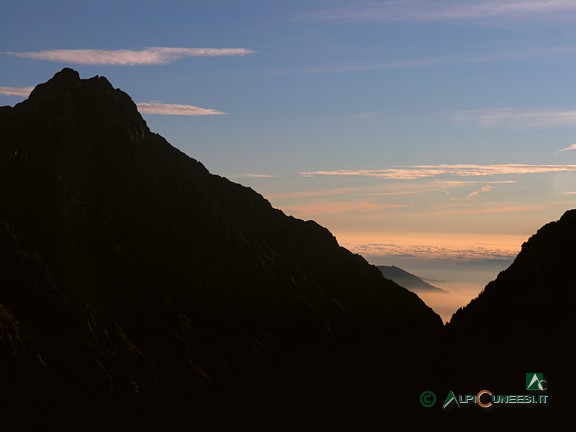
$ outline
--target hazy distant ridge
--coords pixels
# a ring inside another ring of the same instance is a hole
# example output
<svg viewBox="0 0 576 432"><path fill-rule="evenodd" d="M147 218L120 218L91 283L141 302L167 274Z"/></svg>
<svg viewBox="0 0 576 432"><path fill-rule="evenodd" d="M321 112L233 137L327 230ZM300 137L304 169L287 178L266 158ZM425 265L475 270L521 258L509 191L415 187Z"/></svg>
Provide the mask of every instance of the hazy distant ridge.
<svg viewBox="0 0 576 432"><path fill-rule="evenodd" d="M406 289L413 291L423 291L446 292L446 290L434 286L426 282L419 277L395 266L391 266L379 265L378 268L386 278L390 279Z"/></svg>

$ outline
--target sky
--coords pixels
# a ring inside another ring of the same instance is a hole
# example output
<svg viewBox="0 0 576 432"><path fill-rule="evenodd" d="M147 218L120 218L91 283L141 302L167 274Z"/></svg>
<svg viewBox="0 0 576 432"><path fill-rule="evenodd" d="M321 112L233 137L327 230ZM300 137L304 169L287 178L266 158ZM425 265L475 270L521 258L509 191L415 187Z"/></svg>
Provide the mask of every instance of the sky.
<svg viewBox="0 0 576 432"><path fill-rule="evenodd" d="M396 0L368 1L318 0L170 1L0 0L0 106L22 102L35 84L45 82L64 66L78 70L83 78L101 75L133 97L150 128L213 172L254 189L285 213L304 219L312 219L331 230L340 243L375 264L399 265L407 270L443 283L453 296L429 300L445 320L507 266L532 234L576 204L576 0Z"/></svg>

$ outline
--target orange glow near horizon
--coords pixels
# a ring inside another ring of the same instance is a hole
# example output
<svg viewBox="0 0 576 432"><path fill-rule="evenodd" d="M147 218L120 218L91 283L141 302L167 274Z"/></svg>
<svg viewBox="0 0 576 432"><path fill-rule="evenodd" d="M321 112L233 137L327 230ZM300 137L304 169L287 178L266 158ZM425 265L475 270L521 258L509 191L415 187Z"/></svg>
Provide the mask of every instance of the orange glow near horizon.
<svg viewBox="0 0 576 432"><path fill-rule="evenodd" d="M344 247L363 256L370 263L376 265L396 265L428 281L433 285L442 288L446 292L422 291L414 292L441 317L443 322L448 322L457 309L466 305L481 293L486 284L497 277L498 273L508 267L521 248L523 242L527 240L526 236L431 233L408 233L388 232L375 234L343 232L336 235L338 241Z"/></svg>
<svg viewBox="0 0 576 432"><path fill-rule="evenodd" d="M335 235L342 246L353 249L360 245L374 245L383 244L394 245L407 250L417 247L443 250L447 253L465 250L474 250L480 248L487 250L500 251L500 254L516 255L520 250L522 245L528 238L527 236L515 235L504 235L494 234L490 235L476 234L446 233L420 233L398 232L362 233L348 232L340 232Z"/></svg>

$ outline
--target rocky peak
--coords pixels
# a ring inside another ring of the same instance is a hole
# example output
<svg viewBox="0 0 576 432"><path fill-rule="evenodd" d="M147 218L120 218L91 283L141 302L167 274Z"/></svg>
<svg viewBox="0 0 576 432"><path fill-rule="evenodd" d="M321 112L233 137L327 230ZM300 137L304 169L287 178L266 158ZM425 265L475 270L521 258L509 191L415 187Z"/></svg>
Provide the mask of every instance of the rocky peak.
<svg viewBox="0 0 576 432"><path fill-rule="evenodd" d="M149 130L144 120L139 113L136 105L128 95L119 89L115 89L105 77L97 76L87 79L81 79L78 72L69 68L65 68L55 74L52 79L35 87L27 101L19 105L31 105L35 111L44 115L53 112L52 116L62 120L87 123L99 123L98 128L114 125L124 128L136 140L143 137Z"/></svg>
<svg viewBox="0 0 576 432"><path fill-rule="evenodd" d="M61 71L57 72L49 82L54 84L58 83L64 85L77 85L81 80L80 76L78 72L70 68L63 68Z"/></svg>

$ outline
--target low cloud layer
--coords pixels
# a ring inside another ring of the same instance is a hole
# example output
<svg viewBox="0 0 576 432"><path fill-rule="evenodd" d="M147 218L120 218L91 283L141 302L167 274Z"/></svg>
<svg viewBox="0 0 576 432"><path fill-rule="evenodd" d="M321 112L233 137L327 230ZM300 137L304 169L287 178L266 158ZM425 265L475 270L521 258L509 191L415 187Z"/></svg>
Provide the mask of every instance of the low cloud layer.
<svg viewBox="0 0 576 432"><path fill-rule="evenodd" d="M148 47L141 50L106 50L84 49L64 49L22 52L3 52L2 54L23 58L73 64L127 66L150 65L158 65L170 63L188 57L207 57L240 56L254 54L255 51L244 48L184 48L162 47Z"/></svg>
<svg viewBox="0 0 576 432"><path fill-rule="evenodd" d="M414 244L413 245L390 243L375 243L365 244L343 243L343 246L355 253L368 257L407 257L423 259L444 259L467 260L480 260L484 261L493 260L513 260L519 251L495 248L481 247L460 248L445 246Z"/></svg>

